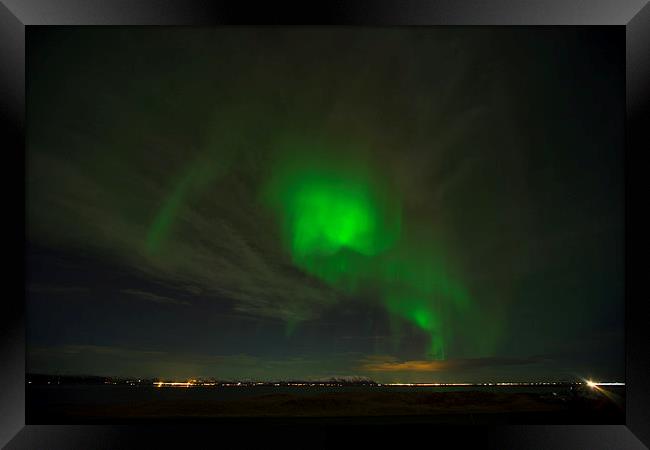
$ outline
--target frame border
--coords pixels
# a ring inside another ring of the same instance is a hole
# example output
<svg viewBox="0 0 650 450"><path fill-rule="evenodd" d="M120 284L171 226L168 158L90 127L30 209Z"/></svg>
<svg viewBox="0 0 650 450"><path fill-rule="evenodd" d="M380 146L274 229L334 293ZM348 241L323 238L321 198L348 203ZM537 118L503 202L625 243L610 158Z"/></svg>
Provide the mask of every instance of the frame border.
<svg viewBox="0 0 650 450"><path fill-rule="evenodd" d="M631 291L632 251L639 253L630 244L630 174L641 169L631 165L631 154L640 154L647 149L650 125L650 7L647 0L591 0L585 3L554 0L519 2L515 0L438 0L374 1L371 6L355 2L307 2L295 9L272 3L257 4L170 0L143 0L135 2L116 0L61 0L51 3L44 0L0 0L0 114L7 158L6 164L18 178L25 173L25 39L27 27L45 25L223 25L227 24L324 25L328 24L345 25L607 25L625 26L626 42L625 258L626 358L626 425L566 425L477 427L481 433L464 433L457 427L398 426L365 428L364 443L369 434L379 443L407 429L411 437L441 438L457 445L471 443L489 448L538 448L577 449L647 448L650 444L650 355L645 343L650 341L646 322L650 312L647 300ZM186 447L197 439L213 440L224 433L239 440L243 436L267 441L273 438L287 440L287 433L302 433L312 442L324 442L337 436L339 430L312 424L255 424L255 432L251 434L250 422L224 426L210 425L92 425L25 425L25 283L6 296L0 315L0 435L0 445L10 448L130 448L157 445ZM13 258L9 259L10 280L25 280L25 226L24 184L14 183L12 177L3 177L3 184L20 219L7 230Z"/></svg>

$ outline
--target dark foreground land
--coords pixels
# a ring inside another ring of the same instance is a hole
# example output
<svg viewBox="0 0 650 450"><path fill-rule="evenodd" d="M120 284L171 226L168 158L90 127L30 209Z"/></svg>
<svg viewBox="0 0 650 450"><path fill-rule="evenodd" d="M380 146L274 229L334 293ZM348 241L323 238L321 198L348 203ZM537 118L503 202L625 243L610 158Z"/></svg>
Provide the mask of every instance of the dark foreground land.
<svg viewBox="0 0 650 450"><path fill-rule="evenodd" d="M195 392L191 395L182 395L184 389L170 388L181 393L172 395L159 395L160 389L151 388L152 395L134 395L132 400L95 401L91 395L82 400L70 401L63 395L54 396L28 388L27 405L27 424L131 423L166 422L263 422L334 423L429 423L486 424L625 424L623 397L619 396L563 396L535 393L482 392L473 391L431 392L418 391L400 392L385 390L358 392L319 392L308 395L298 392L271 393L231 398L217 398Z"/></svg>

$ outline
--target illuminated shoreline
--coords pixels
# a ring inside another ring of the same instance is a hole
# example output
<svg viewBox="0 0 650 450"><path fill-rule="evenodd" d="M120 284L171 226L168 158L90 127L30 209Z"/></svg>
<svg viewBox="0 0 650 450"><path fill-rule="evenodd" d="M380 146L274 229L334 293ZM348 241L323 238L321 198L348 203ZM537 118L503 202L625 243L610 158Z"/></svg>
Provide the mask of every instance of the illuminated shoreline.
<svg viewBox="0 0 650 450"><path fill-rule="evenodd" d="M391 382L381 383L367 378L349 379L295 380L270 381L238 380L219 380L212 377L201 378L167 379L160 377L134 378L120 377L28 374L25 381L27 385L99 385L161 387L296 387L428 387L458 387L462 388L467 387L570 387L585 386L591 388L614 386L624 387L626 383L617 381L598 381L591 379L579 379L572 381L539 381L535 382L523 381L493 381L476 383L466 382Z"/></svg>
<svg viewBox="0 0 650 450"><path fill-rule="evenodd" d="M305 383L267 382L249 382L225 383L192 381L182 382L167 382L159 381L152 384L157 387L211 387L215 386L222 387L251 387L256 386L279 387L358 387L362 386L379 387L480 387L490 386L505 387L511 386L522 387L555 386L625 386L625 383L619 382L594 382L590 381L580 382L507 382L485 383L387 383L365 384L319 383L303 382Z"/></svg>

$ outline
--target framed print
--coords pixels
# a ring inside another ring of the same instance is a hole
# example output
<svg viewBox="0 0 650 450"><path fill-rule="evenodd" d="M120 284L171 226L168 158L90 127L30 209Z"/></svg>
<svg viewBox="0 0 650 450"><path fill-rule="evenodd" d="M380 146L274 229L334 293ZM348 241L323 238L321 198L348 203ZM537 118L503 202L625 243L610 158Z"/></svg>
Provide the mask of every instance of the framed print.
<svg viewBox="0 0 650 450"><path fill-rule="evenodd" d="M228 438L248 445L296 440L303 445L336 445L349 434L370 445L408 438L490 448L647 448L648 401L647 302L633 290L630 183L647 142L650 8L643 1L597 2L582 9L560 2L389 2L310 5L310 9L194 2L5 2L0 6L3 120L6 155L10 286L3 310L1 442L8 448L91 448L192 447Z"/></svg>

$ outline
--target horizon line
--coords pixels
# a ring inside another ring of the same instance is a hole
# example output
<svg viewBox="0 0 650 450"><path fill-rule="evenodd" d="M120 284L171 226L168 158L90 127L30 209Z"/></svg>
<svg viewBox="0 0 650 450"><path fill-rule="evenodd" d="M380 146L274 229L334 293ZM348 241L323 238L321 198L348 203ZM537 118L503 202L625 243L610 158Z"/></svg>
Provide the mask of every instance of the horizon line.
<svg viewBox="0 0 650 450"><path fill-rule="evenodd" d="M611 386L625 386L626 382L612 381L592 381L594 379L542 381L495 381L471 382L378 382L369 377L359 376L347 376L313 379L298 379L300 378L278 380L242 379L219 379L212 376L175 378L177 377L141 377L106 375L26 373L26 381L28 376L59 377L77 377L110 378L141 383L150 380L155 384L180 384L198 384L209 379L221 383L259 383L263 384L286 383L302 383L355 382L369 382L380 385L389 386L497 386L520 385L542 385L565 384L577 384ZM166 378L174 381L162 381Z"/></svg>

